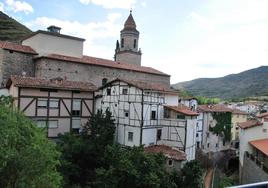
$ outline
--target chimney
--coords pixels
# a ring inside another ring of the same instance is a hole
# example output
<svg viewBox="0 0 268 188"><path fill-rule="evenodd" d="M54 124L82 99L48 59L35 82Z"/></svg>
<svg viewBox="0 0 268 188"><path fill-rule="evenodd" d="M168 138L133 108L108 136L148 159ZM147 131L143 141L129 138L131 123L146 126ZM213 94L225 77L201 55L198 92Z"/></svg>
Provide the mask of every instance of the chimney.
<svg viewBox="0 0 268 188"><path fill-rule="evenodd" d="M61 28L53 25L50 26L46 29L50 32L55 33L60 33Z"/></svg>

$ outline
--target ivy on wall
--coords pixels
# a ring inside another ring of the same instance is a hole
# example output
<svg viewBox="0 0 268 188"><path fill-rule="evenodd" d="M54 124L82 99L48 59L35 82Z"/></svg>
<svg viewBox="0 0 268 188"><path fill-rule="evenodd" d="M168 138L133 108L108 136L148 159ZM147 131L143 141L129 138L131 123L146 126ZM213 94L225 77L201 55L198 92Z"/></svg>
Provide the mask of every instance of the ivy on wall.
<svg viewBox="0 0 268 188"><path fill-rule="evenodd" d="M223 136L224 141L230 141L231 139L231 128L232 114L231 112L227 112L223 113L213 112L212 115L213 119L216 120L216 125L213 127L210 126L209 129L209 131L213 132L214 134L218 134L222 136Z"/></svg>

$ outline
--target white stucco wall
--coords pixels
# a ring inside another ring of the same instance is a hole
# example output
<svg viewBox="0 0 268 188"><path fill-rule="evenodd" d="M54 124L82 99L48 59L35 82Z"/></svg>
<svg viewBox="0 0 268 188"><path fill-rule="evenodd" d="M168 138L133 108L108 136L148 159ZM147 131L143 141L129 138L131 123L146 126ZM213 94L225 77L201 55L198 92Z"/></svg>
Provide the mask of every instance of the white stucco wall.
<svg viewBox="0 0 268 188"><path fill-rule="evenodd" d="M81 58L83 54L83 41L61 37L51 35L42 33L37 33L37 34L33 36L22 41L22 45L27 45L33 48L39 55L39 56L51 54L57 54L75 57Z"/></svg>
<svg viewBox="0 0 268 188"><path fill-rule="evenodd" d="M263 139L267 139L268 137L268 122L262 122L265 123L261 126L258 126L246 129L241 129L240 127L240 140L239 157L240 163L243 167L243 163L244 155L245 151L249 151L251 153L252 151L250 145L249 147L249 142L255 140ZM265 130L266 128L266 132Z"/></svg>

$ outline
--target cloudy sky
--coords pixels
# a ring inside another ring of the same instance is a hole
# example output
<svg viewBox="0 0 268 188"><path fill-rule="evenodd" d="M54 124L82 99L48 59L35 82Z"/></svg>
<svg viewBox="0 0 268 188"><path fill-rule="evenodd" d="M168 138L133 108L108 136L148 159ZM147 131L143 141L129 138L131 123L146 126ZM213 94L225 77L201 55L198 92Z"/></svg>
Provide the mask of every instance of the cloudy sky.
<svg viewBox="0 0 268 188"><path fill-rule="evenodd" d="M24 24L34 31L40 29L44 30L50 25L56 25L62 27L61 33L73 35L79 37L85 38L84 54L97 57L112 59L114 54L115 43L119 36L121 30L131 7L133 10L133 15L140 33L140 42L139 46L142 50L142 65L153 67L171 75L171 83L190 80L202 77L218 77L238 72L268 64L268 0L165 0L61 0L0 0L0 10Z"/></svg>

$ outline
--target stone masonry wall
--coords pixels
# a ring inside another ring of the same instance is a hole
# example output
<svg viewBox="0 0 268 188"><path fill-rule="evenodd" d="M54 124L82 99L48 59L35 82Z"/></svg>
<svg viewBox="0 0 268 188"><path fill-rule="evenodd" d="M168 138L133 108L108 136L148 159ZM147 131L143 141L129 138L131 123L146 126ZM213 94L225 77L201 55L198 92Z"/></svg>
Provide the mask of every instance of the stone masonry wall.
<svg viewBox="0 0 268 188"><path fill-rule="evenodd" d="M241 172L240 173L241 179L241 183L244 184L254 183L263 181L267 181L268 179L268 174L263 171L256 163L249 158L245 156L244 159L244 164L242 168L240 167Z"/></svg>
<svg viewBox="0 0 268 188"><path fill-rule="evenodd" d="M139 65L140 67L141 63L141 54L129 52L121 52L117 54L116 55L116 60L120 62L126 62L130 64Z"/></svg>
<svg viewBox="0 0 268 188"><path fill-rule="evenodd" d="M102 85L102 78L106 78L110 81L117 78L123 78L132 80L136 80L148 82L160 83L164 84L168 86L170 85L170 76L164 76L152 74L126 70L112 68L92 65L88 64L76 63L48 59L40 59L36 60L35 68L35 77L43 77L49 79L57 77L67 78L68 80L79 81L91 82L98 87Z"/></svg>
<svg viewBox="0 0 268 188"><path fill-rule="evenodd" d="M34 72L33 55L31 54L20 53L18 52L6 50L1 49L0 52L0 83L1 85L0 86L4 86L4 85L11 75L22 75L22 72L26 72L26 76L34 76ZM2 59L1 57L2 55Z"/></svg>

